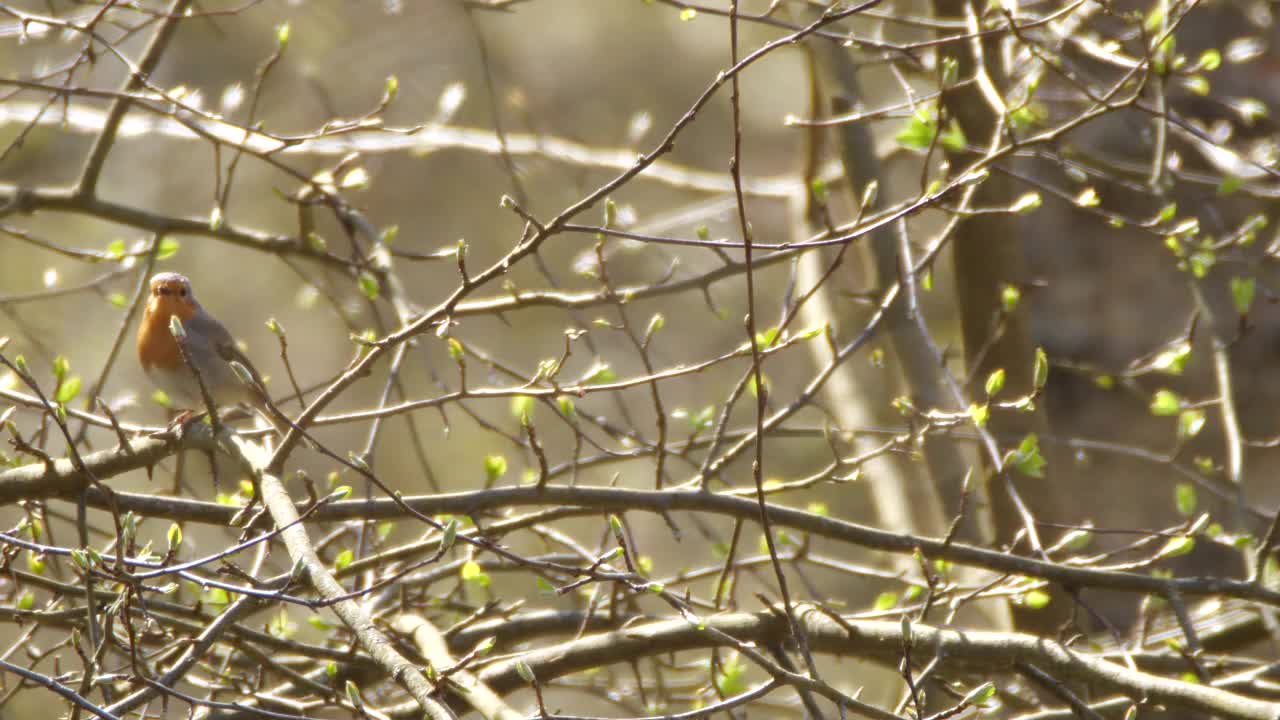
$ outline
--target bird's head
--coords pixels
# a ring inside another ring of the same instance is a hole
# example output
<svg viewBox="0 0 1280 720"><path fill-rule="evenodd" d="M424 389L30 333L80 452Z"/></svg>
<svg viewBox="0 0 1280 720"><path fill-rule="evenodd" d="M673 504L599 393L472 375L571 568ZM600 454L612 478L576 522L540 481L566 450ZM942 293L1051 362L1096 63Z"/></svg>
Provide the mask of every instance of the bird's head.
<svg viewBox="0 0 1280 720"><path fill-rule="evenodd" d="M147 315L154 317L167 324L169 316L176 316L184 322L192 317L200 307L195 298L188 278L180 274L172 272L163 272L153 276L150 281L150 291L146 311Z"/></svg>

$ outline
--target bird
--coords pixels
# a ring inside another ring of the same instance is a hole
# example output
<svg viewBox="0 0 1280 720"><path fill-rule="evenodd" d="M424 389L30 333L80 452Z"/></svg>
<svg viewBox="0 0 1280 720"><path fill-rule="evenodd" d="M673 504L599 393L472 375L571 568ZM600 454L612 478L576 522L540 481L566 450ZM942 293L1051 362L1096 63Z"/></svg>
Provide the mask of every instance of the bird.
<svg viewBox="0 0 1280 720"><path fill-rule="evenodd" d="M176 272L161 272L152 276L149 283L149 295L137 335L137 349L139 362L146 375L178 405L188 409L185 418L207 407L198 383L202 381L217 409L245 404L257 409L281 434L293 424L266 398L262 377L247 357L237 346L230 332L197 301L189 278ZM181 342L171 329L172 318L177 318L183 327ZM200 377L199 382L183 356L183 348ZM243 379L231 363L242 365L249 377Z"/></svg>

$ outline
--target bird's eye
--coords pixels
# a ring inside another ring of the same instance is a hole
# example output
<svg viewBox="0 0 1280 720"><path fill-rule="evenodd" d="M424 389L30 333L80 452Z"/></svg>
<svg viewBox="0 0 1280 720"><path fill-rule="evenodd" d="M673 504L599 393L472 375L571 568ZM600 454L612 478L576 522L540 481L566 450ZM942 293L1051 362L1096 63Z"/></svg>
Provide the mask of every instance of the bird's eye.
<svg viewBox="0 0 1280 720"><path fill-rule="evenodd" d="M170 290L166 287L161 286L158 291L160 295L168 295Z"/></svg>
<svg viewBox="0 0 1280 720"><path fill-rule="evenodd" d="M179 295L183 297L187 297L187 291L184 287L179 290Z"/></svg>

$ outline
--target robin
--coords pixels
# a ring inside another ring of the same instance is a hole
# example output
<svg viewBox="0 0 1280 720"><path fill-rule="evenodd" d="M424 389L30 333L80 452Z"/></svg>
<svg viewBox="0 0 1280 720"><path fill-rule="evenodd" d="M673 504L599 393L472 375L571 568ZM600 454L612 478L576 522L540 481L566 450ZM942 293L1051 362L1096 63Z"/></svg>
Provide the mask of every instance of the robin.
<svg viewBox="0 0 1280 720"><path fill-rule="evenodd" d="M177 340L171 330L171 318L176 317L185 329L183 347L215 405L220 408L246 404L261 411L277 430L287 429L290 424L280 411L265 400L262 378L248 359L237 347L230 332L200 305L194 296L190 280L179 273L163 272L151 277L149 297L137 336L137 347L140 364L151 380L177 404L187 408L204 408L205 404L196 376L184 360ZM232 366L233 362L243 366L253 382L245 382Z"/></svg>

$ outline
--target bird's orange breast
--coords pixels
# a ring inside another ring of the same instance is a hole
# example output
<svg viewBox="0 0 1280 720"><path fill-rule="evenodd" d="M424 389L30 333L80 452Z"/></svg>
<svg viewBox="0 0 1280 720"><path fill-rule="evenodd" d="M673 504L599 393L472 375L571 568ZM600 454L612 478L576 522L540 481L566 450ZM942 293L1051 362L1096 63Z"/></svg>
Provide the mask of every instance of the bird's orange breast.
<svg viewBox="0 0 1280 720"><path fill-rule="evenodd" d="M176 316L184 323L194 315L195 309L186 303L165 297L152 297L148 304L141 321L137 338L138 359L145 372L149 372L156 368L175 369L183 363L178 345L170 330L170 318Z"/></svg>

